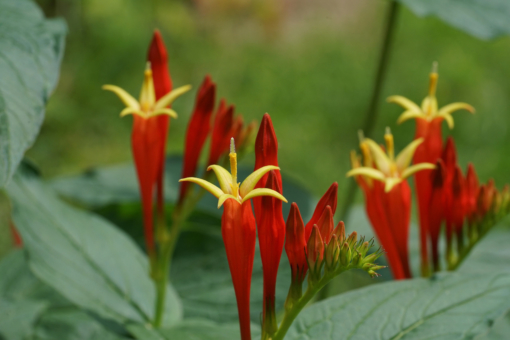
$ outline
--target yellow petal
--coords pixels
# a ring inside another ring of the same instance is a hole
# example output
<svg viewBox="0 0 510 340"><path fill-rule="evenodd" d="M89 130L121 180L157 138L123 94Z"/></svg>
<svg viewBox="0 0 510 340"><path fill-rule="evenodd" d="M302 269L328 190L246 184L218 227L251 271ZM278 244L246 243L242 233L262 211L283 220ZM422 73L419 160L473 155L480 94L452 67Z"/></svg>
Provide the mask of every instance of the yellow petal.
<svg viewBox="0 0 510 340"><path fill-rule="evenodd" d="M438 117L442 117L446 122L450 130L454 128L454 120L451 114L447 113L445 113Z"/></svg>
<svg viewBox="0 0 510 340"><path fill-rule="evenodd" d="M272 170L280 170L280 168L276 166L265 166L250 174L243 182L241 185L240 189L240 193L241 197L243 197L253 190L256 185L261 178L267 173Z"/></svg>
<svg viewBox="0 0 510 340"><path fill-rule="evenodd" d="M287 201L284 196L283 196L277 192L271 189L263 188L258 188L251 191L245 196L243 197L242 202L243 203L248 200L255 197L264 196L270 196L281 200L286 203L287 203Z"/></svg>
<svg viewBox="0 0 510 340"><path fill-rule="evenodd" d="M390 166L391 162L390 160L381 147L376 143L373 140L366 138L365 141L368 145L378 169L379 170L385 174L389 174L390 172Z"/></svg>
<svg viewBox="0 0 510 340"><path fill-rule="evenodd" d="M474 113L475 109L470 105L466 103L458 102L459 103L455 103L449 104L443 107L438 111L437 116L440 117L444 118L447 123L448 127L453 130L454 125L454 121L452 115L451 117L451 113L455 112L455 111L464 109L465 110L469 111L470 113Z"/></svg>
<svg viewBox="0 0 510 340"><path fill-rule="evenodd" d="M233 199L240 203L238 199L232 195L230 194L223 194L223 195L219 197L218 206L217 205L218 209L219 209L227 199Z"/></svg>
<svg viewBox="0 0 510 340"><path fill-rule="evenodd" d="M452 113L456 111L464 109L465 110L469 111L470 113L474 113L475 111L474 107L466 103L458 102L456 103L452 103L447 105L443 107L438 111L438 115L440 115L446 113Z"/></svg>
<svg viewBox="0 0 510 340"><path fill-rule="evenodd" d="M387 102L391 103L395 103L407 110L410 110L416 112L421 112L421 110L419 106L415 103L408 99L402 96L394 95L396 96L391 96L387 98Z"/></svg>
<svg viewBox="0 0 510 340"><path fill-rule="evenodd" d="M421 108L422 112L423 112L425 117L435 117L437 114L437 100L435 96L428 96L422 101Z"/></svg>
<svg viewBox="0 0 510 340"><path fill-rule="evenodd" d="M123 117L130 114L138 115L144 118L148 118L147 117L143 111L134 109L129 107L127 107L121 111L120 116L121 117Z"/></svg>
<svg viewBox="0 0 510 340"><path fill-rule="evenodd" d="M383 183L386 179L386 176L380 171L372 168L366 167L359 167L349 171L346 175L346 177L359 176L359 175L368 177L376 180L383 181Z"/></svg>
<svg viewBox="0 0 510 340"><path fill-rule="evenodd" d="M140 110L140 106L136 99L131 96L131 95L121 88L117 86L111 85L104 85L103 84L102 89L114 92L128 108L131 108L135 110Z"/></svg>
<svg viewBox="0 0 510 340"><path fill-rule="evenodd" d="M403 181L403 179L401 178L387 178L385 182L385 192L387 193L391 191L395 186Z"/></svg>
<svg viewBox="0 0 510 340"><path fill-rule="evenodd" d="M410 110L408 110L406 111L400 115L397 121L397 124L400 124L406 121L411 119L420 118L424 116L422 112L418 112Z"/></svg>
<svg viewBox="0 0 510 340"><path fill-rule="evenodd" d="M429 169L435 169L436 167L434 164L430 163L420 163L415 165L414 165L404 170L401 174L401 178L404 179L410 176L419 171Z"/></svg>
<svg viewBox="0 0 510 340"><path fill-rule="evenodd" d="M155 105L154 108L155 111L166 107L172 104L177 98L191 89L191 85L185 85L173 90L158 100Z"/></svg>
<svg viewBox="0 0 510 340"><path fill-rule="evenodd" d="M181 182L185 181L194 183L199 185L208 191L216 197L218 198L224 194L224 192L219 188L213 184L205 180L193 177L187 177L189 178L180 179L179 182Z"/></svg>
<svg viewBox="0 0 510 340"><path fill-rule="evenodd" d="M160 115L167 115L175 119L179 118L178 117L177 113L173 110L169 108L162 108L164 109L159 109L149 114L149 117L152 117Z"/></svg>
<svg viewBox="0 0 510 340"><path fill-rule="evenodd" d="M233 193L232 188L233 183L231 174L224 168L218 165L212 165L207 168L208 172L209 170L213 170L217 178L221 188L223 192L227 194L231 194Z"/></svg>
<svg viewBox="0 0 510 340"><path fill-rule="evenodd" d="M396 159L396 163L398 171L401 172L405 170L410 164L412 160L414 154L418 146L422 143L424 139L422 138L418 138L412 142L405 148L399 153Z"/></svg>

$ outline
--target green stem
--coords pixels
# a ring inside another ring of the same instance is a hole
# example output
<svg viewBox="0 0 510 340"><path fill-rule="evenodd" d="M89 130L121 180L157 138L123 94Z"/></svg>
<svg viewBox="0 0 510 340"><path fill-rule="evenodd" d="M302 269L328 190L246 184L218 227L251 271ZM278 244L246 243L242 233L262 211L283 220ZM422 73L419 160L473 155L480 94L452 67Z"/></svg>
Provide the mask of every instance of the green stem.
<svg viewBox="0 0 510 340"><path fill-rule="evenodd" d="M362 128L366 137L371 137L378 113L378 104L380 100L382 88L386 74L389 56L394 36L397 19L400 6L397 1L391 1L390 6L387 13L387 17L385 25L385 33L381 48L377 71L376 75L374 79L372 92L370 102L365 117L365 121ZM344 202L341 211L341 220L345 221L348 217L350 209L356 197L357 187L355 181L351 181L346 191Z"/></svg>
<svg viewBox="0 0 510 340"><path fill-rule="evenodd" d="M304 307L313 299L315 295L335 277L348 270L355 267L348 267L336 271L331 273L326 273L322 278L315 282L309 283L307 289L298 301L294 302L290 306L286 305L285 313L281 323L279 327L272 340L280 340L284 339L285 335L295 319L299 314Z"/></svg>

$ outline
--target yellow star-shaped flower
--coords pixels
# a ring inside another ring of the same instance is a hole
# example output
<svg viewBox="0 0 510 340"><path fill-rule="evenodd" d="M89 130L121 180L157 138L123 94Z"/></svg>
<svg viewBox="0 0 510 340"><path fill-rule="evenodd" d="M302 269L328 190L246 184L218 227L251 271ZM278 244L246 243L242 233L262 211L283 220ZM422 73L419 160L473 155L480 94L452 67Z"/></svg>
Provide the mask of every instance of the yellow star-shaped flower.
<svg viewBox="0 0 510 340"><path fill-rule="evenodd" d="M356 176L363 176L369 180L373 179L385 183L385 192L390 192L394 186L400 183L408 177L419 171L427 169L434 169L436 165L429 163L422 163L410 166L414 154L418 146L423 142L422 138L417 139L412 142L395 157L394 152L394 142L393 137L389 128L387 127L385 137L387 154L383 148L371 139L360 136L360 147L364 156L364 166L361 168L359 159L354 152L351 156L352 167L354 168L347 173L347 177ZM369 185L371 181L367 181Z"/></svg>
<svg viewBox="0 0 510 340"><path fill-rule="evenodd" d="M398 124L410 119L419 118L431 121L436 118L443 118L447 123L449 128L453 129L454 125L454 121L451 114L455 111L464 109L474 114L475 110L470 104L459 102L449 104L439 109L438 108L437 100L435 95L436 91L438 78L437 67L437 63L434 62L432 72L430 73L429 94L422 102L421 107L405 97L396 95L388 97L387 101L391 103L396 103L405 109L404 113L401 114L397 121Z"/></svg>
<svg viewBox="0 0 510 340"><path fill-rule="evenodd" d="M101 88L114 92L127 107L121 111L120 116L123 117L130 114L138 115L143 118L149 118L160 115L168 115L173 118L177 118L177 112L167 107L170 105L180 96L191 89L191 85L186 85L175 89L156 101L152 71L150 67L150 63L148 63L144 73L144 79L139 101L138 101L123 89L114 85L105 85Z"/></svg>
<svg viewBox="0 0 510 340"><path fill-rule="evenodd" d="M210 165L207 170L213 170L218 180L220 187L200 178L190 177L181 179L180 182L185 181L196 183L208 191L219 199L218 204L219 209L227 199L234 199L240 204L252 198L262 196L270 196L281 200L287 203L287 200L279 193L274 190L265 188L260 188L254 189L258 181L268 172L272 170L281 170L276 166L265 166L255 171L246 178L242 184L237 182L237 156L235 149L234 138L232 138L229 156L230 160L231 172L229 172L224 168L218 165Z"/></svg>

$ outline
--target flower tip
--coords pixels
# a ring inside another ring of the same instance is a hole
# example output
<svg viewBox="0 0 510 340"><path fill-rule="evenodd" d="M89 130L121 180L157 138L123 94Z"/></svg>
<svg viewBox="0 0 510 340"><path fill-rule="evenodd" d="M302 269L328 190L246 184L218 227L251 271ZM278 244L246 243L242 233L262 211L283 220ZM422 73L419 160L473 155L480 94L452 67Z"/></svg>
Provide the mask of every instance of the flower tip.
<svg viewBox="0 0 510 340"><path fill-rule="evenodd" d="M433 73L437 74L438 72L438 62L436 61L435 60L432 64L431 74L432 73Z"/></svg>

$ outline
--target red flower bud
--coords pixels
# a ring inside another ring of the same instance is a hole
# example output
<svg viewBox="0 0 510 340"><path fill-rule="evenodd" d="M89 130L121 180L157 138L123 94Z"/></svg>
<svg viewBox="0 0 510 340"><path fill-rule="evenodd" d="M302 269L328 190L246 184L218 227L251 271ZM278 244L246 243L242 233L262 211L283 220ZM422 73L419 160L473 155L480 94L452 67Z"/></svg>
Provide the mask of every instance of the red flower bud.
<svg viewBox="0 0 510 340"><path fill-rule="evenodd" d="M304 280L308 268L306 258L306 246L304 222L303 221L298 207L296 203L292 203L286 224L286 236L285 249L292 271L293 281L297 281L301 282Z"/></svg>
<svg viewBox="0 0 510 340"><path fill-rule="evenodd" d="M308 264L310 268L311 272L315 272L315 274L320 267L324 257L324 243L317 225L314 225L309 239L307 243L307 256Z"/></svg>
<svg viewBox="0 0 510 340"><path fill-rule="evenodd" d="M478 194L480 189L477 175L475 171L474 166L470 163L468 166L466 177L466 214L471 225L475 222L477 206L477 202Z"/></svg>
<svg viewBox="0 0 510 340"><path fill-rule="evenodd" d="M428 220L429 224L429 232L432 251L432 258L434 269L437 272L440 268L439 239L442 222L444 218L444 212L443 191L446 174L444 163L441 159L438 159L436 163L436 168L431 175L432 191L430 199L429 211L430 215Z"/></svg>
<svg viewBox="0 0 510 340"><path fill-rule="evenodd" d="M268 196L263 196L261 199L261 212L260 217L257 221L257 226L259 243L263 269L263 297L263 328L268 334L272 334L277 331L275 304L275 293L277 274L285 239L285 222L282 215L282 200ZM274 170L269 172L266 184L266 188L282 193Z"/></svg>
<svg viewBox="0 0 510 340"><path fill-rule="evenodd" d="M210 76L206 76L197 94L195 106L188 125L185 142L184 160L182 178L191 177L195 176L198 162L201 152L211 128L210 124L212 112L214 108L216 89L216 84L211 80ZM181 182L179 202L182 202L190 182Z"/></svg>
<svg viewBox="0 0 510 340"><path fill-rule="evenodd" d="M257 135L255 145L255 166L254 170L257 170L264 166L272 165L274 166L278 166L278 142L272 123L270 116L266 113L263 117ZM256 220L260 221L262 211L261 204L261 197L255 197L253 201ZM268 173L260 179L255 188L264 188L268 177ZM280 171L274 170L279 189L282 190L282 183ZM282 191L278 192L282 194Z"/></svg>
<svg viewBox="0 0 510 340"><path fill-rule="evenodd" d="M229 150L232 128L234 109L234 105L227 106L226 101L222 99L218 108L215 116L211 139L210 153L207 165L217 164L221 156Z"/></svg>
<svg viewBox="0 0 510 340"><path fill-rule="evenodd" d="M321 234L323 240L325 244L329 244L334 227L333 213L331 207L327 206L322 215L317 223L317 225Z"/></svg>
<svg viewBox="0 0 510 340"><path fill-rule="evenodd" d="M305 236L307 240L310 237L313 225L318 223L319 220L327 206L330 206L333 215L335 214L337 206L337 199L338 183L334 182L329 188L319 201L313 214L312 217L305 227Z"/></svg>

